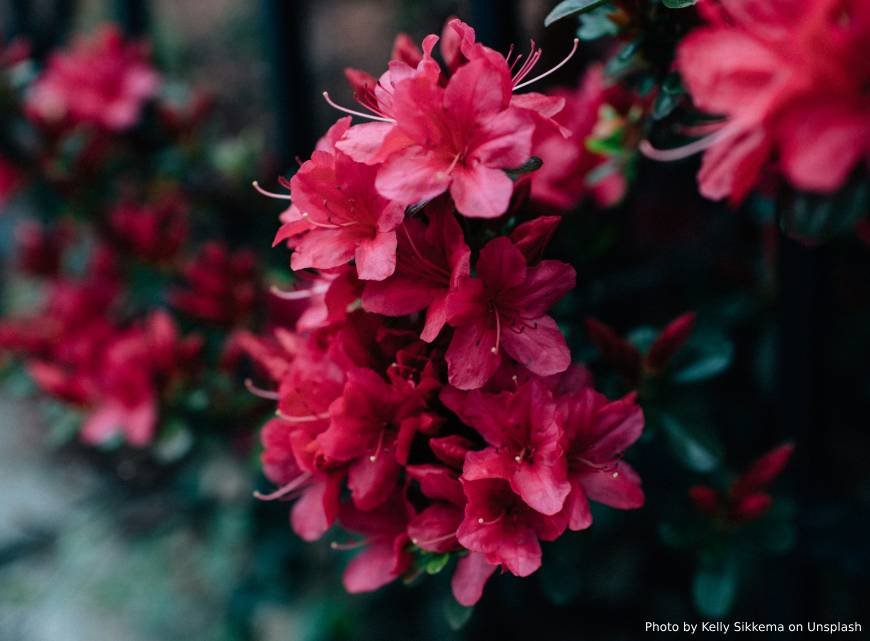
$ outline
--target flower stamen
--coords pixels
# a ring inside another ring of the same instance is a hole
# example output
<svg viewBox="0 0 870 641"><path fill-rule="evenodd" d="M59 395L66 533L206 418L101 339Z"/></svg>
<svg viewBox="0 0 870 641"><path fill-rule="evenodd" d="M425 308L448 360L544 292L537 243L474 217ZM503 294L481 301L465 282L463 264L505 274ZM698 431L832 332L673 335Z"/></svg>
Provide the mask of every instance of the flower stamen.
<svg viewBox="0 0 870 641"><path fill-rule="evenodd" d="M316 422L322 420L326 420L330 418L329 412L319 414L315 414L304 416L299 416L287 415L279 410L275 412L277 417L287 422L296 424L297 423L305 423Z"/></svg>
<svg viewBox="0 0 870 641"><path fill-rule="evenodd" d="M346 108L334 102L330 97L327 91L324 91L322 95L328 104L334 108L344 113L351 115L387 123L394 124L395 120L366 113Z"/></svg>
<svg viewBox="0 0 870 641"><path fill-rule="evenodd" d="M253 496L259 500L270 501L285 497L303 486L313 475L309 472L305 472L300 475L283 486L272 492L267 494L263 494L258 491L253 492Z"/></svg>
<svg viewBox="0 0 870 641"><path fill-rule="evenodd" d="M326 283L312 287L289 291L282 290L276 286L270 287L270 293L276 297L285 300L301 300L311 298L318 295L324 294L329 288L329 283Z"/></svg>
<svg viewBox="0 0 870 641"><path fill-rule="evenodd" d="M270 391L256 386L250 378L246 378L244 381L244 385L249 392L255 396L266 400L277 401L281 398L280 397L277 391Z"/></svg>
<svg viewBox="0 0 870 641"><path fill-rule="evenodd" d="M281 194L273 192L268 191L261 187L257 180L253 180L252 185L256 191L265 196L273 199L286 200L292 200L291 194Z"/></svg>
<svg viewBox="0 0 870 641"><path fill-rule="evenodd" d="M579 44L579 38L574 38L572 49L566 57L558 64L549 70L531 79L514 86L514 91L524 88L550 75L568 63L577 51ZM536 56L532 68L537 62L541 55ZM532 70L530 66L526 74ZM537 53L540 54L540 48ZM522 79L521 75L518 79Z"/></svg>

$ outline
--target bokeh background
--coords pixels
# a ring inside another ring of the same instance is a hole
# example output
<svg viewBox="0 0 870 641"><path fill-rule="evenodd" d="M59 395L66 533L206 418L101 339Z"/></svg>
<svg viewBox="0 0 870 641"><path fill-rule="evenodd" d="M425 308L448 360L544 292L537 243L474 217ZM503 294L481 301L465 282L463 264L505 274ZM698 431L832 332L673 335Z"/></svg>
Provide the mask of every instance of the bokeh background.
<svg viewBox="0 0 870 641"><path fill-rule="evenodd" d="M762 531L736 569L726 569L698 587L699 552L675 523L685 522L687 478L673 458L641 445L636 464L645 482L660 489L638 513L601 512L592 531L569 535L545 549L544 568L528 580L496 578L473 613L452 606L444 575L411 586L393 585L373 595L349 596L340 589L341 558L324 542L306 545L289 530L285 506L252 501L251 490L262 485L250 446L229 453L215 441L201 445L178 466L154 466L133 453L105 457L62 439L63 417L34 397L26 382L11 380L0 394L0 639L12 641L275 641L504 639L639 639L646 621L699 621L698 592L735 591L731 618L769 622L861 620L870 601L870 492L868 414L870 407L870 251L852 238L811 250L778 234L760 201L739 214L697 197L694 162L664 166L640 160L631 193L622 206L603 212L587 206L566 219L551 253L578 266L578 289L562 307L575 357L595 363L595 352L582 330L582 318L590 313L625 331L640 325L661 326L682 311L697 310L706 331L729 340L729 367L723 376L690 389L672 403L677 414L704 434L699 440L672 438L678 459L713 451L737 471L784 438L796 441L796 455L777 492L778 520ZM107 20L119 20L131 34L148 37L162 73L213 95L222 152L241 193L252 178L277 175L306 154L337 114L319 98L326 88L340 104L353 102L342 72L348 65L377 73L387 62L395 33L405 31L415 39L440 30L447 16L458 15L475 25L480 39L504 51L508 42L535 37L545 47L545 66L563 56L577 24L558 23L545 31L542 23L552 4L545 0L500 1L344 0L162 0L140 1L1 0L0 21L7 35L28 34L37 54ZM229 209L221 231L231 243L269 245L276 226L276 209L251 193ZM579 56L552 80L573 85L584 65L599 55L606 45L585 45ZM0 220L5 258L12 256L11 215ZM266 259L274 272L288 269L286 254L275 249ZM259 425L237 425L235 434L253 439ZM689 464L688 481L704 479Z"/></svg>

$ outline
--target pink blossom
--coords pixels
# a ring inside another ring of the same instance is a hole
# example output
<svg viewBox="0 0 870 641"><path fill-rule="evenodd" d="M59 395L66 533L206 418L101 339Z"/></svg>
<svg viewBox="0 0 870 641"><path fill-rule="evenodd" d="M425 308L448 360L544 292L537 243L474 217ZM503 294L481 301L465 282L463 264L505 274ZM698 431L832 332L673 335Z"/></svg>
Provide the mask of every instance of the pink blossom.
<svg viewBox="0 0 870 641"><path fill-rule="evenodd" d="M632 509L641 507L645 500L639 476L628 464L621 460L622 453L641 436L644 425L643 414L633 394L612 403L590 387L563 397L558 400L557 420L564 431L565 445L571 489L566 505L570 517L569 526L572 530L581 530L591 526L592 518L588 502L592 500L619 509Z"/></svg>
<svg viewBox="0 0 870 641"><path fill-rule="evenodd" d="M463 234L452 212L452 206L446 201L437 201L425 209L428 225L418 218L410 218L403 222L398 232L398 259L396 273L382 281L373 281L366 284L362 298L363 307L368 311L389 316L402 316L427 309L426 320L421 336L425 340L431 342L438 336L447 319L447 296L470 271L470 250L465 242Z"/></svg>
<svg viewBox="0 0 870 641"><path fill-rule="evenodd" d="M396 260L396 228L402 223L405 206L382 197L375 189L376 168L355 161L334 147L334 143L341 137L350 125L350 118L343 118L332 127L311 158L302 165L290 182L295 207L288 212L276 242L289 237L297 238L290 264L294 270L309 268L325 269L338 267L354 259L359 277L365 280L382 280L394 273Z"/></svg>
<svg viewBox="0 0 870 641"><path fill-rule="evenodd" d="M0 156L0 208L4 208L19 187L22 179L21 174L13 164ZM0 209L1 215L4 209Z"/></svg>
<svg viewBox="0 0 870 641"><path fill-rule="evenodd" d="M762 169L776 156L781 173L798 189L829 193L842 185L856 164L870 162L870 113L865 90L870 74L865 45L870 32L870 7L858 0L781 0L772 7L762 1L723 0L717 4L708 2L701 6L709 24L689 34L678 48L677 63L696 105L704 111L725 117L719 129L707 138L687 147L685 152L706 148L699 180L701 193L711 199L729 198L732 203L740 202L757 183ZM652 155L665 159L681 157L682 153L666 152Z"/></svg>
<svg viewBox="0 0 870 641"><path fill-rule="evenodd" d="M148 59L147 51L142 45L126 41L118 28L113 25L105 25L88 37L76 40L69 49L51 55L45 69L32 88L27 98L27 108L32 117L49 124L91 124L113 132L127 129L137 123L144 103L157 93L159 79Z"/></svg>
<svg viewBox="0 0 870 641"><path fill-rule="evenodd" d="M173 289L170 293L170 300L175 307L193 317L215 324L229 326L240 324L248 319L261 292L258 270L254 254L244 249L233 252L223 244L216 242L209 242L184 266L185 286Z"/></svg>
<svg viewBox="0 0 870 641"><path fill-rule="evenodd" d="M608 164L608 158L587 149L586 140L593 135L599 122L600 111L606 104L615 108L624 108L629 98L619 86L610 87L606 83L601 66L591 66L576 89L557 89L549 95L564 100L565 107L551 118L558 127L543 123L536 128L531 154L543 160L543 166L531 176L533 200L542 205L568 210L576 207L587 194L591 194L598 204L604 206L613 205L621 199L626 189L625 180L618 166L612 167L606 175L592 180L592 172L600 173Z"/></svg>
<svg viewBox="0 0 870 641"><path fill-rule="evenodd" d="M489 242L481 251L476 267L477 278L464 278L447 300L447 320L455 329L446 357L450 384L462 389L474 389L483 386L494 374L502 359L502 350L536 374L546 376L564 371L570 365L570 353L556 322L547 313L548 309L575 285L575 272L568 264L547 259L529 268L525 256L508 238L500 237Z"/></svg>
<svg viewBox="0 0 870 641"><path fill-rule="evenodd" d="M756 520L765 514L774 502L765 488L780 475L793 454L795 444L787 442L770 451L755 461L749 469L732 483L725 494L709 486L693 486L689 491L690 497L698 510L708 515L738 523Z"/></svg>
<svg viewBox="0 0 870 641"><path fill-rule="evenodd" d="M533 510L550 516L560 512L570 491L562 442L562 432L555 418L555 404L551 394L542 383L534 380L521 386L514 393L487 394L477 390L464 394L448 389L442 393L441 400L467 424L479 432L489 446L481 451L471 451L464 457L463 478L470 481L496 478L508 481L511 487Z"/></svg>
<svg viewBox="0 0 870 641"><path fill-rule="evenodd" d="M349 562L343 577L343 584L350 594L375 590L391 582L406 572L410 567L412 558L406 547L409 541L406 529L409 518L413 515L413 511L400 490L377 508L368 512L361 511L352 504L343 504L340 520L343 526L349 530L364 535L364 539L357 544L344 545L334 544L335 549L350 548L361 545L365 548Z"/></svg>
<svg viewBox="0 0 870 641"><path fill-rule="evenodd" d="M113 208L109 215L109 223L112 234L121 246L127 248L136 256L146 261L157 262L170 260L176 257L188 235L187 206L178 194L167 194L153 203L138 204L131 202L121 202Z"/></svg>
<svg viewBox="0 0 870 641"><path fill-rule="evenodd" d="M516 576L528 576L541 566L542 553L539 540L553 541L565 531L567 524L567 515L565 511L552 516L548 516L535 511L513 492L507 482L499 479L481 480L463 480L463 487L468 501L463 521L458 530L457 537L460 543L469 550L483 554L488 565L501 565ZM489 569L483 568L483 574Z"/></svg>

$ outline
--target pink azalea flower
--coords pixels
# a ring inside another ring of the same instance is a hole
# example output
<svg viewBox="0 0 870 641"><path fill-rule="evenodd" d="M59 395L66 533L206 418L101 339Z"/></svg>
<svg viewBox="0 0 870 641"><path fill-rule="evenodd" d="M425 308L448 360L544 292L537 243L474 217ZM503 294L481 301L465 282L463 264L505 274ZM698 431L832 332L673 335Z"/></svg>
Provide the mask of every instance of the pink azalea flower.
<svg viewBox="0 0 870 641"><path fill-rule="evenodd" d="M159 77L149 62L146 49L141 44L126 42L118 27L106 25L88 37L76 40L69 49L53 54L27 97L26 107L31 116L48 124L84 123L115 131L127 129L136 123L145 102L154 96L158 89Z"/></svg>
<svg viewBox="0 0 870 641"><path fill-rule="evenodd" d="M326 269L338 267L354 259L359 277L364 280L382 280L394 273L396 261L396 229L404 219L404 206L379 195L374 184L377 168L356 162L333 146L350 125L350 117L340 120L332 127L311 158L302 165L290 182L295 207L286 213L285 224L275 241L298 235L290 266L295 270L310 268Z"/></svg>
<svg viewBox="0 0 870 641"><path fill-rule="evenodd" d="M464 458L463 478L469 480L498 478L508 481L512 489L534 510L550 516L560 512L571 489L567 476L566 464L562 444L562 432L555 419L555 405L552 395L542 383L534 380L521 386L513 393L488 394L475 390L466 394L448 389L441 394L442 401L461 418L464 423L476 429L490 446L482 450L469 452Z"/></svg>
<svg viewBox="0 0 870 641"><path fill-rule="evenodd" d="M773 6L761 1L724 0L700 5L710 24L689 34L678 48L677 64L696 105L704 111L725 117L720 128L708 137L679 150L659 152L646 147L651 156L665 160L678 158L706 148L699 180L701 193L711 199L729 198L732 203L740 202L759 180L760 173L774 155L783 175L798 189L829 193L841 186L856 164L870 162L870 112L865 89L870 76L865 44L870 33L870 7L858 0L781 0Z"/></svg>
<svg viewBox="0 0 870 641"><path fill-rule="evenodd" d="M622 453L641 436L644 425L643 410L636 404L634 393L612 403L590 387L558 399L558 421L564 431L571 491L565 505L570 517L569 526L572 530L583 530L591 525L592 519L588 501L592 500L619 509L632 509L641 507L645 500L639 476L628 464L621 460Z"/></svg>
<svg viewBox="0 0 870 641"><path fill-rule="evenodd" d="M94 407L88 415L82 427L81 436L85 442L94 444L103 442L120 433L130 445L140 447L149 444L154 438L158 416L159 393L170 385L175 375L192 366L201 346L199 337L180 338L175 322L162 310L149 315L142 327L135 327L118 335L105 350L96 384Z"/></svg>
<svg viewBox="0 0 870 641"><path fill-rule="evenodd" d="M559 537L566 529L568 517L565 511L549 516L536 512L514 493L507 482L499 479L471 480L462 480L467 502L464 519L457 532L458 541L469 550L483 554L488 565L501 565L516 576L526 577L540 568L542 555L539 540L552 541ZM479 566L479 560L474 560L476 568L470 567L463 570L468 573L484 574L489 568Z"/></svg>
<svg viewBox="0 0 870 641"><path fill-rule="evenodd" d="M692 334L696 316L695 312L688 312L674 319L662 330L644 355L633 345L621 336L611 327L592 317L587 317L586 326L590 340L600 352L605 360L631 385L637 385L644 374L659 375L666 369L671 360Z"/></svg>
<svg viewBox="0 0 870 641"><path fill-rule="evenodd" d="M408 218L398 230L398 259L396 272L385 280L368 282L363 292L362 305L368 311L389 316L403 316L427 309L426 321L420 338L430 343L437 337L447 320L447 300L449 294L470 271L470 250L465 242L463 234L452 212L452 206L446 201L439 201L426 208L428 225L418 218Z"/></svg>
<svg viewBox="0 0 870 641"><path fill-rule="evenodd" d="M5 206L19 187L21 182L21 174L15 166L0 156L0 214L2 214Z"/></svg>
<svg viewBox="0 0 870 641"><path fill-rule="evenodd" d="M489 242L481 251L476 267L477 278L464 278L447 298L447 320L455 329L446 357L450 384L461 389L473 389L481 387L492 377L502 360L502 350L536 374L546 376L564 371L570 365L570 354L564 338L554 320L546 314L547 310L574 286L576 276L572 267L559 261L545 260L529 268L525 256L508 238L500 237Z"/></svg>
<svg viewBox="0 0 870 641"><path fill-rule="evenodd" d="M188 235L187 206L178 194L168 194L154 202L141 205L130 202L119 203L109 214L109 223L112 234L121 246L127 248L136 256L146 261L159 262L170 260L176 257Z"/></svg>
<svg viewBox="0 0 870 641"><path fill-rule="evenodd" d="M613 205L623 197L626 185L618 167L614 167L605 177L589 182L592 171L601 170L609 159L586 149L586 139L594 134L602 106L609 105L617 109L628 108L629 96L617 86L611 87L606 86L603 70L600 66L592 66L587 71L576 89L559 89L550 93L552 97L562 99L566 106L551 118L557 126L540 126L536 128L531 154L543 160L543 166L531 175L532 199L541 205L567 210L575 208L588 193L601 206Z"/></svg>
<svg viewBox="0 0 870 641"><path fill-rule="evenodd" d="M264 449L261 455L264 473L268 479L280 486L276 491L266 495L257 495L262 499L297 499L292 507L290 519L293 530L305 541L315 541L322 537L335 521L340 508L340 494L345 473L344 465L330 461L318 450L311 432L282 418L277 418L268 422L262 429L261 440Z"/></svg>
<svg viewBox="0 0 870 641"><path fill-rule="evenodd" d="M273 318L280 315L282 321L291 316L297 332L311 331L344 321L347 317L349 310L362 294L362 284L357 277L355 270L346 265L332 270L324 270L313 276L304 271L298 274L299 286L291 291L284 291L273 288L271 293L279 308L272 313Z"/></svg>
<svg viewBox="0 0 870 641"><path fill-rule="evenodd" d="M349 462L348 483L354 503L360 510L371 510L389 498L398 482L400 467L395 455L398 432L396 417L402 399L393 387L374 372L363 368L356 368L347 372L347 382L341 396L330 407L330 424L328 429L318 436L318 442L327 456L336 460Z"/></svg>
<svg viewBox="0 0 870 641"><path fill-rule="evenodd" d="M455 599L463 606L470 607L476 604L481 598L485 584L499 566L491 563L487 560L487 555L479 552L470 552L458 560L456 569L451 580L451 588Z"/></svg>
<svg viewBox="0 0 870 641"><path fill-rule="evenodd" d="M378 191L387 198L408 204L429 200L449 190L459 212L466 216L488 218L498 217L506 211L513 191L513 182L503 170L522 165L530 156L534 123L527 113L511 106L512 84L507 64L497 65L487 59L478 59L460 68L443 88L426 77L414 77L398 83L394 88L393 111L397 128L407 139L406 148L390 155L378 172L376 183Z"/></svg>
<svg viewBox="0 0 870 641"><path fill-rule="evenodd" d="M189 261L184 269L186 286L173 289L170 293L170 300L175 307L193 317L215 324L229 326L241 324L249 318L260 294L260 282L255 257L250 251L244 249L233 252L222 243L210 242L203 246L198 255Z"/></svg>
<svg viewBox="0 0 870 641"><path fill-rule="evenodd" d="M443 553L462 549L456 538L456 532L463 518L465 499L458 472L444 466L428 464L426 465L410 465L406 467L406 474L420 485L421 493L433 502L413 518L408 525L408 534L412 543L422 549L434 553Z"/></svg>
<svg viewBox="0 0 870 641"><path fill-rule="evenodd" d="M343 504L340 519L343 526L349 530L362 534L365 538L357 543L347 545L333 544L333 549L350 549L354 547L364 546L363 550L350 561L343 576L343 582L346 590L351 593L356 593L372 591L384 586L404 574L411 567L412 555L406 550L409 540L406 530L408 521L413 515L413 510L404 497L402 491L397 491L385 502L372 511L361 511L351 503Z"/></svg>
<svg viewBox="0 0 870 641"><path fill-rule="evenodd" d="M54 225L47 225L31 219L26 219L17 225L15 232L17 248L17 265L23 272L37 276L50 277L58 275L65 249L72 239L74 230L64 221Z"/></svg>
<svg viewBox="0 0 870 641"><path fill-rule="evenodd" d="M756 520L765 514L773 504L773 500L766 490L767 486L780 475L793 454L795 444L788 442L775 448L761 457L742 475L733 482L726 493L721 493L709 486L693 486L689 491L690 497L698 510L708 515L738 523Z"/></svg>
<svg viewBox="0 0 870 641"><path fill-rule="evenodd" d="M511 64L504 56L475 42L474 30L455 18L445 28L449 77L443 82L441 70L430 55L438 36L430 35L424 41L423 52L409 50L406 42L400 49L405 60L392 60L389 71L376 83L372 77L353 70L349 75L359 101L371 114L336 107L350 114L371 118L377 122L352 127L336 146L361 162L380 164L375 185L382 196L407 205L425 202L449 190L459 212L467 217L494 218L506 213L513 193L513 183L504 170L521 166L529 159L536 118L548 120L564 106L564 100L537 94L512 95L515 91L553 72L556 68L525 81L542 54L533 44L527 60L514 72L519 56Z"/></svg>

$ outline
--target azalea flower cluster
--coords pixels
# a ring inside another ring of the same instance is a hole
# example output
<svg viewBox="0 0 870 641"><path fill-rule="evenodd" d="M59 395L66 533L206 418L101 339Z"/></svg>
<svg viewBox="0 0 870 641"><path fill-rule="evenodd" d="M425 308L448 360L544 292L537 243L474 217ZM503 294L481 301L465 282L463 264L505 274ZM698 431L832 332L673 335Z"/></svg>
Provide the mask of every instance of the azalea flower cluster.
<svg viewBox="0 0 870 641"><path fill-rule="evenodd" d="M16 214L35 209L39 219L22 217L15 223L15 263L10 271L16 287L28 295L5 298L0 323L0 364L20 363L35 385L78 418L77 433L89 445L125 444L139 448L153 446L167 424L190 426L210 409L194 402L197 395L220 407L230 420L236 409L258 411L248 395L219 402L217 390L232 388L239 363L235 332L253 328L262 316L267 295L260 263L249 249L232 249L217 239L220 231L195 218L205 199L159 164L163 156L176 156L182 145L188 144L207 105L201 98L179 107L159 99L160 83L145 44L125 39L115 25L107 25L50 54L40 73L15 72L26 80L9 93L20 98L20 109L11 115L21 126L9 127L10 161L0 160L0 204L15 190L25 205ZM27 50L19 46L0 55L0 71L25 62ZM148 153L142 153L138 137L149 137ZM38 190L47 197L31 203L26 198ZM204 175L211 169L199 163L193 173ZM16 150L16 132L29 131ZM73 158L63 156L70 149L78 149Z"/></svg>
<svg viewBox="0 0 870 641"><path fill-rule="evenodd" d="M524 578L542 566L541 543L592 525L591 501L622 509L639 508L645 501L640 479L621 454L641 436L645 420L633 394L612 402L596 391L586 370L575 363L550 309L575 286L575 271L568 263L542 258L560 219L553 216L530 217L522 223L522 184L521 169L529 165L537 137L573 135L557 121L566 99L539 93L520 93L541 54L535 46L522 64L478 43L470 26L452 19L440 42L444 68L432 57L438 36L428 36L419 50L405 37L399 39L387 71L377 80L355 69L347 73L370 123L352 125L348 116L334 124L288 183L290 195L270 194L292 200L275 241L292 247L291 266L299 278L297 289L278 294L285 299L305 302L293 330L278 326L269 337L244 336L242 342L268 383L248 384L254 393L277 402L277 414L261 431L263 471L278 488L260 498L293 500L291 526L307 542L322 538L336 522L358 537L350 543L333 541L334 549L363 548L348 565L343 580L348 592L372 591L396 579L443 568L452 556L458 559L451 584L457 601L468 606L480 599L486 580L498 569Z"/></svg>
<svg viewBox="0 0 870 641"><path fill-rule="evenodd" d="M870 104L865 93L870 74L865 45L870 33L870 6L859 0L750 0L703 0L696 7L708 24L692 32L678 45L676 64L697 108L718 118L694 129L706 136L684 147L660 152L646 145L645 152L656 159L672 160L705 150L698 181L701 193L712 200L726 198L737 204L760 182L764 171L775 167L796 189L826 193L837 191L856 168L865 173L870 163Z"/></svg>
<svg viewBox="0 0 870 641"><path fill-rule="evenodd" d="M126 40L116 25L105 25L93 33L75 40L69 48L52 53L42 74L29 90L25 104L26 111L33 119L53 128L72 127L79 124L85 124L109 131L120 131L129 128L138 122L145 103L156 95L159 85L159 77L149 60L147 48L143 44Z"/></svg>
<svg viewBox="0 0 870 641"><path fill-rule="evenodd" d="M27 219L18 226L18 271L33 280L40 294L38 303L0 319L0 353L21 360L30 377L40 390L81 414L80 436L84 442L96 445L119 440L137 448L149 445L158 435L162 409L179 404L201 378L205 349L203 333L215 325L225 328L227 349L233 345L231 331L251 321L252 308L263 296L258 273L248 251L231 252L218 243L207 244L188 258L180 252L155 254L151 250L155 220L164 217L166 202L161 202L140 208L138 232L123 225L125 243L117 246L109 235L90 251L85 270L70 269L70 255L89 246L82 238L89 230L68 222L48 227ZM177 317L166 308L140 312L132 273L151 269L176 274L163 296L201 330L183 335ZM172 240L178 227L163 228L157 239ZM131 205L124 203L115 210L109 220L117 223L119 213L126 213ZM205 279L201 273L206 267L213 269ZM158 241L157 245L165 250L170 245ZM182 220L187 220L186 210L179 211Z"/></svg>

